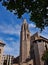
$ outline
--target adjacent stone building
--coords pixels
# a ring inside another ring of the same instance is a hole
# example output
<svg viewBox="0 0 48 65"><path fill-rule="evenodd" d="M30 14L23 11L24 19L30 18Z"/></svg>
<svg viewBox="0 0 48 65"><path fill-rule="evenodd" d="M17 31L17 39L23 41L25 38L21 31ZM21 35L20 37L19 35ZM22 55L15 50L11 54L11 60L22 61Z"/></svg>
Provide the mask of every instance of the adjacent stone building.
<svg viewBox="0 0 48 65"><path fill-rule="evenodd" d="M20 57L19 55L18 59L19 57L18 62L19 63L15 62L15 65L44 65L44 63L41 59L43 54L46 49L47 51L48 45L48 39L45 38L39 35L38 32L31 36L30 33L28 26L28 22L27 24L26 20L25 18L21 27L20 38ZM17 61L17 58L16 59Z"/></svg>
<svg viewBox="0 0 48 65"><path fill-rule="evenodd" d="M13 65L13 61L14 57L10 55L3 55L3 61L4 59L3 65Z"/></svg>
<svg viewBox="0 0 48 65"><path fill-rule="evenodd" d="M3 65L3 53L5 44L1 41L0 42L0 65Z"/></svg>
<svg viewBox="0 0 48 65"><path fill-rule="evenodd" d="M19 56L15 58L13 60L13 65L19 65Z"/></svg>

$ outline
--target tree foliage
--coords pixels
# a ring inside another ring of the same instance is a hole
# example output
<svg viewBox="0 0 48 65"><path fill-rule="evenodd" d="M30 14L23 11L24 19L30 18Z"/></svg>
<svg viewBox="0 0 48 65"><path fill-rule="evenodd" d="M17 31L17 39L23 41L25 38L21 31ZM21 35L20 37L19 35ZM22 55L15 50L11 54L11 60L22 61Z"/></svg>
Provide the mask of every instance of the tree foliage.
<svg viewBox="0 0 48 65"><path fill-rule="evenodd" d="M30 13L30 20L34 22L35 22L36 26L39 28L44 29L44 27L48 26L48 0L0 0L1 1L2 1L3 6L5 6L7 10L10 10L12 12L16 15L17 14L20 19L24 13Z"/></svg>
<svg viewBox="0 0 48 65"><path fill-rule="evenodd" d="M43 55L42 58L42 60L46 62L47 65L48 65L48 50L46 50Z"/></svg>

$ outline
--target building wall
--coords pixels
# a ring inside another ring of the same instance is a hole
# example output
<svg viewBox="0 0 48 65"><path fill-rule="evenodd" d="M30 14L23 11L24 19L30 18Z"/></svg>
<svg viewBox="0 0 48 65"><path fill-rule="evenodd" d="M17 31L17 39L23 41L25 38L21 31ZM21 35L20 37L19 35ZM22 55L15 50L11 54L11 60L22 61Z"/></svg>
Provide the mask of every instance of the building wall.
<svg viewBox="0 0 48 65"><path fill-rule="evenodd" d="M44 63L41 58L42 58L44 51L45 51L44 42L42 40L39 42L40 41L36 41L34 44L34 49L35 59L36 65L44 65Z"/></svg>
<svg viewBox="0 0 48 65"><path fill-rule="evenodd" d="M33 60L29 60L28 62L25 62L20 65L33 65Z"/></svg>
<svg viewBox="0 0 48 65"><path fill-rule="evenodd" d="M33 59L32 59L26 63L28 64L26 65L33 65Z"/></svg>
<svg viewBox="0 0 48 65"><path fill-rule="evenodd" d="M0 44L0 65L3 65L3 56L4 46L1 42Z"/></svg>
<svg viewBox="0 0 48 65"><path fill-rule="evenodd" d="M23 63L20 65L27 65L27 63Z"/></svg>
<svg viewBox="0 0 48 65"><path fill-rule="evenodd" d="M15 65L20 65L18 64L12 64Z"/></svg>
<svg viewBox="0 0 48 65"><path fill-rule="evenodd" d="M4 60L3 65L13 65L13 56L9 55L5 55L3 56Z"/></svg>

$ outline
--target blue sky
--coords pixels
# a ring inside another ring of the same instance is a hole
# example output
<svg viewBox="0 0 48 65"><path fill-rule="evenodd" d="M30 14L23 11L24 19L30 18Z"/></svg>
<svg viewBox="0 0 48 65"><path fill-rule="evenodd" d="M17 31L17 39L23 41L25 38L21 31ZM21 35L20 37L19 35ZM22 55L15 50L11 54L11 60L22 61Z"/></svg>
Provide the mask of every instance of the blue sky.
<svg viewBox="0 0 48 65"><path fill-rule="evenodd" d="M23 19L18 19L16 14L16 16L12 13L10 11L6 10L6 8L1 5L1 2L0 5L0 40L1 40L6 44L4 48L4 54L9 54L14 56L18 56L19 55L20 45L20 34L21 26L23 22ZM33 34L38 31L39 33L39 29L35 27L35 24L30 21L29 18L29 14L26 14L26 12L23 16L24 19L25 17L29 25L29 29L31 33L32 34ZM43 32L39 34L45 37L48 38L48 27L46 27L45 30L41 31Z"/></svg>

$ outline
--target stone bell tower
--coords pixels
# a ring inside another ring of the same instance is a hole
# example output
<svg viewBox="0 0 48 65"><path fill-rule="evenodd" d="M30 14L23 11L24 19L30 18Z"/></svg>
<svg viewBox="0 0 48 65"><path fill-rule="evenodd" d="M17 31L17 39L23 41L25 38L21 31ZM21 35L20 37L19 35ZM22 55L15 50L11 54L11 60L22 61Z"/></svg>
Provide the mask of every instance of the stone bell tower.
<svg viewBox="0 0 48 65"><path fill-rule="evenodd" d="M20 62L22 63L26 61L30 56L30 33L28 29L28 25L26 21L26 19L24 19L21 29L21 31L20 36L21 34L20 38L21 36L20 41Z"/></svg>

